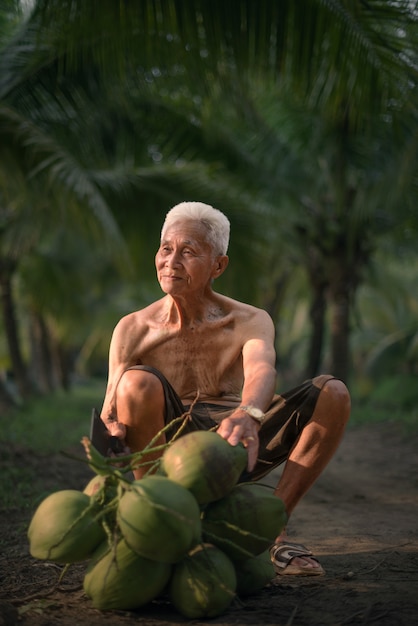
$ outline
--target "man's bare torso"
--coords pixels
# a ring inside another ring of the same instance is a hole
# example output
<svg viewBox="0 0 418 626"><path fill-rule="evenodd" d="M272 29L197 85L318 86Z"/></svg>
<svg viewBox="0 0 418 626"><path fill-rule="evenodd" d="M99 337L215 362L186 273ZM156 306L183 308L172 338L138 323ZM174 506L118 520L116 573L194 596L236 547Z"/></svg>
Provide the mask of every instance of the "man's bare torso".
<svg viewBox="0 0 418 626"><path fill-rule="evenodd" d="M175 307L170 306L170 300L167 296L140 311L131 314L122 320L125 345L120 346L121 361L125 353L130 355L130 361L124 363L127 367L137 364L145 364L156 368L162 372L172 385L185 404L194 400L199 393L199 401L239 401L243 380L242 348L245 342L252 338L252 333L257 334L257 327L260 323L259 315L265 315L258 309L217 294L212 300L207 303L200 318L189 321L180 318Z"/></svg>

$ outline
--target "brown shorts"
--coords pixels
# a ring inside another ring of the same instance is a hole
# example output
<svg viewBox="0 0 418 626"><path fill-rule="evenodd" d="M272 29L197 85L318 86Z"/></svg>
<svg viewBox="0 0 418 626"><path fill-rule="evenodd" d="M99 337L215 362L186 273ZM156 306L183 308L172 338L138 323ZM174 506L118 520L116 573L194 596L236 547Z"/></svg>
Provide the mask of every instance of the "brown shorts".
<svg viewBox="0 0 418 626"><path fill-rule="evenodd" d="M266 418L259 431L259 439L260 443L258 459L254 469L244 477L248 480L258 480L285 461L304 427L310 419L315 408L319 393L326 383L335 377L328 375L321 375L304 382L291 390L275 396L266 414ZM203 430L216 429L217 424L232 413L234 408L209 403L197 402L190 412L190 418L182 429L182 434L195 430ZM160 379L164 390L166 411L165 419L166 425L190 411L190 407L183 405L179 397L167 379L157 369L147 366L139 365L129 368L144 370L154 374ZM167 431L167 438L171 439L182 423L180 420L172 429Z"/></svg>

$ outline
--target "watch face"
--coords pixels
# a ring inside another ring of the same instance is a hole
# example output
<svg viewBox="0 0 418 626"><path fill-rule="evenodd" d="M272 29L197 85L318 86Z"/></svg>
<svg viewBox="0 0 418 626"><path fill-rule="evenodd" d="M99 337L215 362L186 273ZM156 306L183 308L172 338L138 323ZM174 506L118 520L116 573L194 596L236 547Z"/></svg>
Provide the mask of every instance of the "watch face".
<svg viewBox="0 0 418 626"><path fill-rule="evenodd" d="M243 405L239 407L239 408L245 411L250 416L261 423L264 421L265 416L264 412L260 409L256 407L254 407L250 405L244 406Z"/></svg>

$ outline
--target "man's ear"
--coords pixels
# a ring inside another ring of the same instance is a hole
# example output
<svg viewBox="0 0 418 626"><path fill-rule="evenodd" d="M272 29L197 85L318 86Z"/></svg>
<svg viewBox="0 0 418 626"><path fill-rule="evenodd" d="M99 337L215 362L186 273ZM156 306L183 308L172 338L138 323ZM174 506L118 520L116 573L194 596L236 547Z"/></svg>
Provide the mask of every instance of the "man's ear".
<svg viewBox="0 0 418 626"><path fill-rule="evenodd" d="M212 274L212 279L218 278L225 270L227 267L229 263L229 257L226 255L221 255L215 258L214 267Z"/></svg>

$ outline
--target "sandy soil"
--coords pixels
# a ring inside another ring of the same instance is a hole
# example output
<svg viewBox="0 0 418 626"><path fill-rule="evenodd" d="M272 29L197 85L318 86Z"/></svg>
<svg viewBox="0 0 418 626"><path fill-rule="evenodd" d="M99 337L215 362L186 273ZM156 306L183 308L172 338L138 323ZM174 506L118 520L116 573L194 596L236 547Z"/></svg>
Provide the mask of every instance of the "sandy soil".
<svg viewBox="0 0 418 626"><path fill-rule="evenodd" d="M377 624L381 626L410 626L418 622L418 457L416 451L418 436L407 437L393 424L350 428L336 456L294 514L288 529L292 538L308 545L319 558L326 571L325 577L300 579L280 577L254 596L236 601L222 616L205 622L193 621L194 626L205 623L233 626L255 625L301 626ZM188 623L167 601L156 601L136 612L101 612L92 608L82 589L84 565L72 566L60 585L56 585L61 568L51 563L37 561L29 555L25 533L32 511L16 509L0 512L0 626L19 624L23 626L83 625L120 626L137 624L159 626ZM44 489L82 488L91 475L86 467L60 455L50 459L28 457L23 450L13 450L14 462L28 464Z"/></svg>

